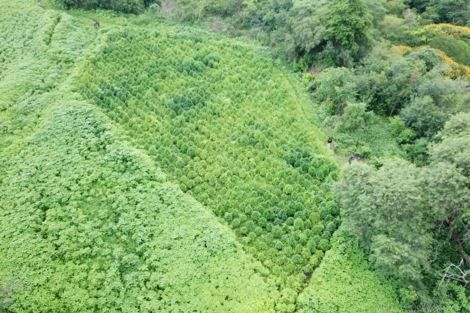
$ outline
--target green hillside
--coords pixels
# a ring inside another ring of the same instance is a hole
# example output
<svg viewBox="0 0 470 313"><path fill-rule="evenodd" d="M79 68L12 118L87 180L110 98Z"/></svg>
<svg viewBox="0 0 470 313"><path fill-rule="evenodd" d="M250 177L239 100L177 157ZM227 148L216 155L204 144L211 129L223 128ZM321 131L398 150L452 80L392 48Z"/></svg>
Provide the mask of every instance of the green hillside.
<svg viewBox="0 0 470 313"><path fill-rule="evenodd" d="M286 277L291 277L293 289L301 288L305 278L302 269L309 273L320 262L319 253L328 250L331 236L338 226L338 211L331 195L330 185L337 177L336 164L324 155L323 141L327 138L316 127L308 123L301 110L293 88L280 69L275 66L268 53L260 49L220 39L212 39L209 35L184 28L169 28L162 25L157 30L135 29L103 28L102 47L74 77L75 90L86 100L98 107L119 126L132 144L142 149L164 168L174 182L178 183L182 190L192 195L231 226L248 252L264 263L273 274L283 279L277 283L284 285ZM210 60L214 60L214 69L205 66Z"/></svg>
<svg viewBox="0 0 470 313"><path fill-rule="evenodd" d="M0 288L7 291L0 298L0 311L13 312L261 312L307 310L319 287L341 293L341 285L337 281L321 282L321 275L331 267L321 259L331 262L334 252L344 262L349 262L347 255L330 249L333 235L340 224L339 211L331 190L332 183L338 179L339 164L325 146L326 139L314 117L308 96L287 69L272 57L270 50L256 46L247 40L232 40L202 29L122 17L100 12L101 28L95 31L92 24L93 12L65 12L49 8L45 10L34 0L0 2L0 262ZM371 279L368 287L387 304L383 306L397 312L398 302L375 273L362 266L361 255L353 267L340 269L355 275L358 266ZM350 294L351 301L361 301L361 294Z"/></svg>

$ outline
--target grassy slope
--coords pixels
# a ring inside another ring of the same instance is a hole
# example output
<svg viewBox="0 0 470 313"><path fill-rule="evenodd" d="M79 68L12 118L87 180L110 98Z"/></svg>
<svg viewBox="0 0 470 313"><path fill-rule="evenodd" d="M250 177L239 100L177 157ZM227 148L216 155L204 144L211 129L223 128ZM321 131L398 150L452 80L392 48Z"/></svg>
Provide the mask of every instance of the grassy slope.
<svg viewBox="0 0 470 313"><path fill-rule="evenodd" d="M54 33L49 48L43 47L40 35L16 52L21 62L2 63L3 74L0 89L12 84L10 74L21 68L33 68L30 83L35 85L18 84L18 89L11 89L15 97L20 88L35 89L1 112L0 116L9 126L9 132L0 136L0 222L0 283L14 286L15 312L143 311L200 311L237 312L256 311L265 312L273 310L273 289L262 277L266 270L242 251L234 236L198 203L171 184L147 157L116 138L108 121L87 104L74 100L65 77L73 71L73 62L62 64L53 58L74 58L76 53L63 53L51 48L56 44L69 46L70 37ZM1 4L2 20L19 12L25 16L23 27L29 27L36 19L58 14L68 30L79 20L67 19L66 14L45 12L33 5L19 8ZM56 79L47 86L35 81L44 72ZM13 32L5 34L11 42L25 29L18 28ZM84 38L95 33L84 25L78 25ZM9 93L1 95L2 103L10 103ZM39 22L36 30L42 34Z"/></svg>
<svg viewBox="0 0 470 313"><path fill-rule="evenodd" d="M327 183L335 171L335 162L324 156L324 135L303 116L311 116L305 94L295 92L282 70L272 64L269 54L246 44L217 37L205 31L162 24L137 28L123 18L99 17L104 27L97 35L87 12L75 17L52 10L44 11L33 1L1 3L0 84L0 117L10 128L9 134L0 136L0 167L1 231L0 283L14 282L18 304L14 311L84 311L181 310L253 312L277 309L289 311L295 309L296 295L305 285L302 267L310 262L318 266L321 248L305 250L312 233L307 230L318 224L317 233L327 240L332 233L323 229L336 220L329 204L332 199ZM222 218L228 213L241 225L230 224L245 250L264 263L264 268L243 251L233 235L200 205L169 182L155 166L164 168L171 181L177 182ZM115 97L100 98L102 90L115 91L111 87L127 91L116 112L107 106ZM180 95L200 96L194 90L208 90L201 98L181 111ZM187 134L194 143L196 156L188 156L183 146L185 142L179 133ZM287 154L313 170L290 167L281 159ZM284 237L272 239L268 236L275 223L281 224ZM71 90L79 91L83 98L100 107L112 120L102 116ZM210 74L204 64L207 58L216 58L218 62ZM340 285L318 282L319 286L338 292ZM291 152L293 148L312 151L307 157ZM303 226L289 224L288 216L303 220ZM253 217L255 211L266 217L266 225ZM385 302L396 303L386 296L387 290L378 289ZM278 240L284 243L284 249L279 252L273 247ZM282 297L273 292L273 282L278 284ZM352 301L361 302L361 294L351 294ZM301 299L308 302L313 293L307 292ZM183 179L193 180L194 186L188 186ZM293 185L293 192L284 189L285 185ZM8 22L11 16L18 22L13 25ZM147 78L151 70L157 79ZM156 63L163 68L151 68Z"/></svg>
<svg viewBox="0 0 470 313"><path fill-rule="evenodd" d="M403 312L399 307L395 292L391 284L383 277L377 275L369 269L362 252L357 242L343 238L341 234L334 239L333 247L326 254L320 266L313 275L309 285L298 298L298 312L305 313L311 312L334 313L394 313Z"/></svg>

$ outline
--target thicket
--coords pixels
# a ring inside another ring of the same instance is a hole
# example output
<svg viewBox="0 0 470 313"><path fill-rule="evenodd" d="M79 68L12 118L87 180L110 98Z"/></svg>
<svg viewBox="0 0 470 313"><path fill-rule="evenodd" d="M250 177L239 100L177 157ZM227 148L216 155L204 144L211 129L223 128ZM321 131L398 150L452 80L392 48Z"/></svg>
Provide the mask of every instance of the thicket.
<svg viewBox="0 0 470 313"><path fill-rule="evenodd" d="M428 46L442 51L455 62L460 63L467 66L470 65L470 53L469 40L468 36L469 28L456 26L447 24L433 24L422 27L419 25L406 25L403 19L385 19L381 25L381 29L386 39L390 40L393 44L409 46L415 48L423 46Z"/></svg>
<svg viewBox="0 0 470 313"><path fill-rule="evenodd" d="M364 55L369 48L370 26L385 14L385 9L375 0L368 0L365 4L364 0L330 1L293 1L289 0L273 1L269 0L259 1L246 0L222 1L192 1L166 0L161 2L158 13L163 17L189 21L210 19L214 16L224 17L234 26L239 29L249 30L250 35L257 37L263 44L277 47L279 51L293 58L300 56L304 58L303 62L308 65L315 61L320 61L331 64L351 65Z"/></svg>
<svg viewBox="0 0 470 313"><path fill-rule="evenodd" d="M459 112L468 112L470 108L467 80L452 75L447 64L443 62L442 56L428 47L404 55L396 54L389 55L378 47L377 52L364 60L363 65L352 70L344 68L329 68L316 77L313 84L315 98L320 103L319 112L325 126L329 128L331 133L339 142L342 149L350 150L365 157L379 157L389 154L405 156L422 166L425 162L426 152L421 147L434 140L435 135L440 131L451 116Z"/></svg>
<svg viewBox="0 0 470 313"><path fill-rule="evenodd" d="M0 7L15 23L0 23L0 106L3 129L0 186L2 225L0 288L15 286L7 298L0 298L0 306L12 305L15 311L132 309L147 310L254 311L399 311L398 300L402 309L418 311L427 309L468 312L468 291L450 278L466 282L453 265L440 285L441 271L452 263L465 271L467 264L458 262L468 252L468 182L467 115L456 113L469 111L467 69L469 61L467 28L433 23L445 21L465 25L465 1L277 1L124 1L59 1L68 8L102 8L137 14L150 5L149 14L135 18L109 19L111 28L92 29L92 24L52 10L31 9L30 5L5 3ZM345 227L361 240L363 246L343 232L331 238L341 223L340 210L330 185L340 177L336 162L325 155L325 137L313 123L310 107L270 51L187 27L151 23L155 15L193 22L219 14L241 29L248 28L264 44L279 48L274 52L291 58L303 84L312 91L322 125L340 146L339 155L351 150L372 161L374 168L365 165L349 167L335 190L347 218ZM74 94L52 93L91 42L98 44L86 54L70 80ZM187 196L205 205L235 233L244 250L263 265L246 256L229 232ZM99 117L86 105L71 98L85 99L108 117ZM163 180L157 164L187 195ZM379 44L381 33L397 47ZM50 120L39 120L48 110L57 111ZM404 157L414 164L386 159L390 156ZM117 136L142 152L128 148ZM24 112L14 113L20 102ZM74 13L88 18L86 11Z"/></svg>
<svg viewBox="0 0 470 313"><path fill-rule="evenodd" d="M432 291L441 288L444 282L457 293L453 300L457 302L456 307L463 306L462 311L468 310L468 303L458 295L470 296L464 286L468 283L470 260L468 253L470 245L468 224L470 196L469 180L470 174L470 151L467 144L470 139L470 113L459 113L450 119L439 136L439 142L432 145L429 151L429 165L419 168L403 160L387 160L380 169L376 170L369 166L360 164L348 167L343 171L343 178L335 187L336 197L342 205L342 213L345 220L345 228L350 230L360 238L363 245L372 252L371 258L381 272L389 276L393 276L410 285L419 292L423 301L427 301L427 297L435 296ZM454 285L451 281L463 283L462 285Z"/></svg>
<svg viewBox="0 0 470 313"><path fill-rule="evenodd" d="M82 8L90 10L97 9L103 9L114 10L119 12L136 14L141 13L155 2L157 3L160 1L148 0L53 0L68 9L73 9Z"/></svg>

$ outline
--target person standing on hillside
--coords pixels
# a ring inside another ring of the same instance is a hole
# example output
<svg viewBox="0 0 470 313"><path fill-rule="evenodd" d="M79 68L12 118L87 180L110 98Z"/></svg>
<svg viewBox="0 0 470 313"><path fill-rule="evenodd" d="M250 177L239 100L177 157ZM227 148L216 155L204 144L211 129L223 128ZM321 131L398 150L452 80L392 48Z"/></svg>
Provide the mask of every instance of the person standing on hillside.
<svg viewBox="0 0 470 313"><path fill-rule="evenodd" d="M333 139L330 137L329 137L327 141L327 145L328 149L330 149L330 145L331 145Z"/></svg>
<svg viewBox="0 0 470 313"><path fill-rule="evenodd" d="M98 20L93 20L94 27L97 29L100 27L100 24Z"/></svg>
<svg viewBox="0 0 470 313"><path fill-rule="evenodd" d="M350 151L349 157L348 160L349 164L351 164L351 162L354 158L354 154Z"/></svg>
<svg viewBox="0 0 470 313"><path fill-rule="evenodd" d="M334 147L333 149L335 154L337 153L338 148L338 144L336 143L335 142Z"/></svg>

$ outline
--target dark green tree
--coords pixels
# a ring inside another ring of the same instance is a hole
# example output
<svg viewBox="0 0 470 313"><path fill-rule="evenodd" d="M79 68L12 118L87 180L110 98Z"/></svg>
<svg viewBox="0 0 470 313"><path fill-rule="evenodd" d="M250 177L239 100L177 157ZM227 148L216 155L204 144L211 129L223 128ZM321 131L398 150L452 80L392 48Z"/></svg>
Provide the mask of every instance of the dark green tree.
<svg viewBox="0 0 470 313"><path fill-rule="evenodd" d="M430 152L431 165L420 168L400 159L386 161L380 169L376 170L366 165L356 164L345 169L342 180L335 187L336 195L341 205L345 219L344 225L360 238L366 247L371 250L373 259L380 270L386 274L395 276L410 282L417 282L435 259L441 246L453 242L467 270L470 266L470 257L468 253L470 234L469 220L470 208L470 146L470 115L462 113L451 118L441 134L441 142L431 147ZM433 242L440 242L438 246L433 246ZM448 261L458 263L450 258Z"/></svg>
<svg viewBox="0 0 470 313"><path fill-rule="evenodd" d="M325 40L331 40L336 50L340 50L344 49L349 50L356 56L361 46L366 46L369 42L368 30L372 24L372 17L368 12L367 6L363 0L333 0L328 7L330 9L326 19L326 31ZM345 66L345 59L343 58L342 62Z"/></svg>

